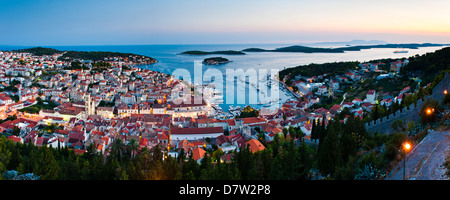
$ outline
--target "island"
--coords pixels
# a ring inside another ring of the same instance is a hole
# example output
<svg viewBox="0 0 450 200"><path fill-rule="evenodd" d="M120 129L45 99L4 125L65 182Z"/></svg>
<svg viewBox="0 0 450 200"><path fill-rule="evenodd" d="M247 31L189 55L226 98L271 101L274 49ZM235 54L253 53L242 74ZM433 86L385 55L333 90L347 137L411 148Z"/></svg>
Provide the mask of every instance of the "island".
<svg viewBox="0 0 450 200"><path fill-rule="evenodd" d="M201 51L197 50L187 51L179 53L185 55L210 55L214 54L231 55L245 55L245 52L284 52L307 53L344 53L347 51L359 51L364 49L381 48L392 48L413 49L417 49L421 47L449 46L449 44L441 44L425 43L421 44L417 43L410 43L408 44L390 44L368 45L363 45L353 46L347 45L344 47L331 48L313 47L304 46L296 45L284 47L273 49L251 48L247 48L240 51L233 50L221 51Z"/></svg>
<svg viewBox="0 0 450 200"><path fill-rule="evenodd" d="M218 65L225 64L231 62L233 62L225 58L221 57L210 57L212 58L208 58L204 59L202 63L206 65Z"/></svg>
<svg viewBox="0 0 450 200"><path fill-rule="evenodd" d="M245 55L245 53L241 51L230 50L222 51L214 51L210 52L204 51L192 50L194 51L187 51L180 53L183 55L211 55L215 54L230 55Z"/></svg>
<svg viewBox="0 0 450 200"><path fill-rule="evenodd" d="M279 48L272 50L267 50L259 48L248 48L241 51L248 52L292 52L311 53L343 53L344 51L340 49L324 48L307 47L305 46L294 45L294 46L285 47Z"/></svg>
<svg viewBox="0 0 450 200"><path fill-rule="evenodd" d="M352 46L346 45L346 47L330 48L311 47L295 45L293 46L283 47L270 50L258 48L248 48L241 51L246 52L290 52L311 53L343 53L346 51L359 51L363 49L382 48L400 48L413 49L417 49L421 47L427 47L448 46L444 44L439 44L425 43L421 44L415 43L409 44L392 44L370 45L364 45Z"/></svg>

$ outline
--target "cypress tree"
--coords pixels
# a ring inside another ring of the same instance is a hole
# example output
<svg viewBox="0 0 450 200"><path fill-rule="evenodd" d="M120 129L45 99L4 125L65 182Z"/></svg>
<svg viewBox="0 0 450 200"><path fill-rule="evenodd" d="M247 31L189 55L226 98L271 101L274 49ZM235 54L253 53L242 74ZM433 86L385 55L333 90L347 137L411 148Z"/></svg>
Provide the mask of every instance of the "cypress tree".
<svg viewBox="0 0 450 200"><path fill-rule="evenodd" d="M316 120L314 119L312 123L311 134L311 139L317 140L318 139L316 127Z"/></svg>

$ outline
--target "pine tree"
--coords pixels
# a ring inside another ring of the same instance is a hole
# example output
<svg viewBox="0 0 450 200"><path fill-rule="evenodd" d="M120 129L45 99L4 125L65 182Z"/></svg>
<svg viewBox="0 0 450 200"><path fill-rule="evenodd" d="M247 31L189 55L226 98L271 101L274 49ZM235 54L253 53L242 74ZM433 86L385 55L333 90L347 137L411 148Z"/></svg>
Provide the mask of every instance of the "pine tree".
<svg viewBox="0 0 450 200"><path fill-rule="evenodd" d="M11 152L7 149L6 142L6 138L3 134L0 138L0 180L3 173L7 168L9 162L11 158Z"/></svg>
<svg viewBox="0 0 450 200"><path fill-rule="evenodd" d="M375 122L379 117L379 113L378 108L380 106L377 105L376 104L372 110L372 118Z"/></svg>
<svg viewBox="0 0 450 200"><path fill-rule="evenodd" d="M50 149L45 145L40 148L39 161L36 163L39 163L36 176L37 175L38 175L44 180L56 180L58 177L60 168L53 155L53 153L51 149Z"/></svg>
<svg viewBox="0 0 450 200"><path fill-rule="evenodd" d="M317 131L316 120L314 119L312 123L311 134L311 139L317 140L318 138Z"/></svg>
<svg viewBox="0 0 450 200"><path fill-rule="evenodd" d="M284 169L281 163L282 152L279 152L275 158L273 163L272 164L271 169L269 175L269 179L272 180L279 180L284 179L283 175L283 171Z"/></svg>
<svg viewBox="0 0 450 200"><path fill-rule="evenodd" d="M325 121L326 120L325 115L324 115L321 122L320 130L319 139L320 137L320 136L324 134L326 132L326 128Z"/></svg>
<svg viewBox="0 0 450 200"><path fill-rule="evenodd" d="M118 168L117 168L116 172L116 176L117 180L129 180L129 176L127 175L126 170L120 167Z"/></svg>
<svg viewBox="0 0 450 200"><path fill-rule="evenodd" d="M86 160L85 162L84 160L81 170L81 179L84 180L91 180L91 172L90 165L88 160Z"/></svg>

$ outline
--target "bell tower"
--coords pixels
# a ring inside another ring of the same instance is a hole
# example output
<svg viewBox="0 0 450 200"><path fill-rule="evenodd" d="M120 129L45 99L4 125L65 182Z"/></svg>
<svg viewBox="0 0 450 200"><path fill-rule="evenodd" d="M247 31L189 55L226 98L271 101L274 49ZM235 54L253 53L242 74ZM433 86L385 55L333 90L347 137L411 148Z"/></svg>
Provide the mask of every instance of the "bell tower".
<svg viewBox="0 0 450 200"><path fill-rule="evenodd" d="M334 96L334 91L333 82L332 78L330 78L329 85L328 90L329 88L328 95L329 98L333 98Z"/></svg>
<svg viewBox="0 0 450 200"><path fill-rule="evenodd" d="M85 108L86 118L90 115L95 115L95 101L92 101L92 99L90 95L91 94L86 94L85 97Z"/></svg>

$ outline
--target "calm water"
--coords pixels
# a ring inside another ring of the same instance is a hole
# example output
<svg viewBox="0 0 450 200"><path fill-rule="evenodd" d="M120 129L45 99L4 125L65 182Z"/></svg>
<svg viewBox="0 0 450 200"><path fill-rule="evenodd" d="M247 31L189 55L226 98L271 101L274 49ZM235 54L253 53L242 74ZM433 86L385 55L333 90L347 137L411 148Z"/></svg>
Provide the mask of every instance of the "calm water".
<svg viewBox="0 0 450 200"><path fill-rule="evenodd" d="M351 51L343 53L280 53L274 52L246 53L246 55L209 55L203 56L181 55L179 53L190 50L214 51L219 50L240 50L252 47L271 49L293 45L291 44L236 44L222 45L122 45L100 46L49 46L59 50L94 51L106 51L132 53L149 56L158 60L158 63L141 67L170 74L176 69L186 69L193 74L194 64L195 61L201 62L205 58L217 56L224 57L232 61L226 64L212 67L221 70L225 74L225 69L242 69L246 70L252 68L258 71L258 69L281 69L312 63L320 63L346 61L358 61L362 62L376 59L387 58L399 58L412 56L417 54L421 55L428 52L433 52L444 47L427 47L416 49L406 49L409 53L395 54L392 52L399 49L372 49L357 51ZM239 90L235 90L235 103L232 105L236 105L237 100L245 98L248 103L248 86L245 91ZM279 97L283 103L286 99L292 98L290 94L280 89ZM7 50L28 47L0 46L0 50ZM229 104L222 104L221 107L227 111ZM203 66L203 72L211 67ZM223 96L226 103L227 94ZM259 108L263 105L253 105Z"/></svg>

